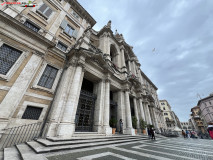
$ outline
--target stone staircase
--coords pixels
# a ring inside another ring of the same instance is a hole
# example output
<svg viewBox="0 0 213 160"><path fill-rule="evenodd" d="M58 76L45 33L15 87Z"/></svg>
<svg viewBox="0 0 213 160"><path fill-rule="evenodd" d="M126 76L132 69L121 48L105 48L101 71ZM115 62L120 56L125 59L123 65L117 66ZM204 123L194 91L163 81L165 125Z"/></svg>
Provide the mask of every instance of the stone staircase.
<svg viewBox="0 0 213 160"><path fill-rule="evenodd" d="M106 137L108 136L92 133L94 134L88 133L77 133L70 139L60 139L55 137L53 138L42 139L38 139L28 142L16 145L12 147L8 148L4 148L4 150L0 152L0 160L46 160L48 159L41 154L53 152L58 152L66 150L72 150L85 148L101 146L113 144L118 144L142 140L147 140L147 136L141 135L132 136L128 135L117 135Z"/></svg>

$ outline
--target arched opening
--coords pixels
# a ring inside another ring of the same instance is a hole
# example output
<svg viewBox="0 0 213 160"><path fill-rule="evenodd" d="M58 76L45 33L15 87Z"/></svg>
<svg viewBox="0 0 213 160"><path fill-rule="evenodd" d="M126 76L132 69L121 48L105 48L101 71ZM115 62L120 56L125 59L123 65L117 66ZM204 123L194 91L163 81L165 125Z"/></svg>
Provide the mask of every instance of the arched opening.
<svg viewBox="0 0 213 160"><path fill-rule="evenodd" d="M111 45L110 48L110 54L111 60L115 65L116 63L117 50L114 45Z"/></svg>

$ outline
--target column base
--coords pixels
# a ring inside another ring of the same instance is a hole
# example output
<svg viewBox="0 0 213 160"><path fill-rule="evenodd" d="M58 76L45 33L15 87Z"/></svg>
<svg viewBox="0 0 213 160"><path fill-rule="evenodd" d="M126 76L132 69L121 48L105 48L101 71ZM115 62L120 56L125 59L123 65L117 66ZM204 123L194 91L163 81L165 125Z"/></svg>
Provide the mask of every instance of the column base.
<svg viewBox="0 0 213 160"><path fill-rule="evenodd" d="M57 137L62 138L71 138L75 131L75 124L67 123L60 123L58 127L57 133Z"/></svg>
<svg viewBox="0 0 213 160"><path fill-rule="evenodd" d="M98 134L103 134L104 132L103 126L99 125L95 126L93 126L93 130L96 132L98 132Z"/></svg>
<svg viewBox="0 0 213 160"><path fill-rule="evenodd" d="M45 125L45 127L44 131L47 130L46 133L46 137L55 137L56 135L57 126L58 124L54 122L50 123L52 122L48 123Z"/></svg>
<svg viewBox="0 0 213 160"><path fill-rule="evenodd" d="M111 136L112 134L112 128L108 126L104 126L103 128L105 128L103 130L105 135L106 133L106 136Z"/></svg>
<svg viewBox="0 0 213 160"><path fill-rule="evenodd" d="M135 129L131 128L128 128L124 129L124 134L135 135Z"/></svg>

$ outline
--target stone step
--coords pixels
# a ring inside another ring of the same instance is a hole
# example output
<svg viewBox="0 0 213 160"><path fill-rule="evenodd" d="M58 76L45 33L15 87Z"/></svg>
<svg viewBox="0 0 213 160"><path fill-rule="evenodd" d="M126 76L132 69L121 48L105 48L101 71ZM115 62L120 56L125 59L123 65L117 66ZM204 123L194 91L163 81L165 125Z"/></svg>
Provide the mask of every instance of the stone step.
<svg viewBox="0 0 213 160"><path fill-rule="evenodd" d="M23 144L16 145L17 148L20 155L22 159L23 160L30 160L28 159L33 160L48 160L47 158L42 155L36 154L35 153L28 145L24 144Z"/></svg>
<svg viewBox="0 0 213 160"><path fill-rule="evenodd" d="M98 137L92 136L76 137L68 138L64 138L50 137L45 139L47 139L54 142L61 141L74 141L85 140L100 139L111 139L123 137L129 138L130 137L134 137L130 135L126 135L118 134L118 135L108 136ZM135 135L137 136L144 137L140 135L139 135ZM147 136L143 136L146 137L147 139Z"/></svg>
<svg viewBox="0 0 213 160"><path fill-rule="evenodd" d="M109 137L111 138L99 139L83 139L76 141L78 140L72 141L73 140L69 141L55 141L55 142L47 140L48 139L37 139L36 141L47 147L55 146L66 145L82 144L88 143L101 142L113 141L118 140L127 140L127 137ZM128 139L144 139L144 140L148 138L146 137L147 138L143 137L142 137L130 136L132 137L128 137Z"/></svg>
<svg viewBox="0 0 213 160"><path fill-rule="evenodd" d="M12 147L8 148L4 148L4 160L21 160L21 158L18 151L17 151L16 147Z"/></svg>
<svg viewBox="0 0 213 160"><path fill-rule="evenodd" d="M38 153L55 152L63 150L71 150L85 148L101 146L105 145L116 144L130 142L141 140L145 140L142 138L138 138L134 139L118 140L102 142L88 143L81 144L65 145L57 146L47 147L35 141L27 142L28 145L37 153Z"/></svg>
<svg viewBox="0 0 213 160"><path fill-rule="evenodd" d="M107 136L104 134L98 134L98 132L75 132L72 137L78 137L91 136L97 137L102 136Z"/></svg>

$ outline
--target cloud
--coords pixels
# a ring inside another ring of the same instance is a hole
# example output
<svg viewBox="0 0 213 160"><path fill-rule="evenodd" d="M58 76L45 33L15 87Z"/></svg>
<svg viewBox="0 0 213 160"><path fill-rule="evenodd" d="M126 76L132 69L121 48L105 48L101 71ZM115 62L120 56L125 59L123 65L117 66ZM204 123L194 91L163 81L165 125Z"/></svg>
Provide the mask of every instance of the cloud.
<svg viewBox="0 0 213 160"><path fill-rule="evenodd" d="M102 0L79 0L80 4L93 16L97 23L94 27L96 30L100 30L110 20L112 20L112 30L117 29L119 33L122 33L126 41L135 48L133 49L141 64L141 68L145 74L149 77L158 88L159 99L167 99L175 112L177 114L181 121L186 121L189 119L190 109L196 105L198 100L197 93L199 93L203 98L213 91L213 77L212 73L213 63L212 64L213 56L213 29L213 16L212 11L213 1L211 0L157 0L117 0L119 1L109 0L106 1ZM155 52L151 52L153 48L156 48Z"/></svg>

